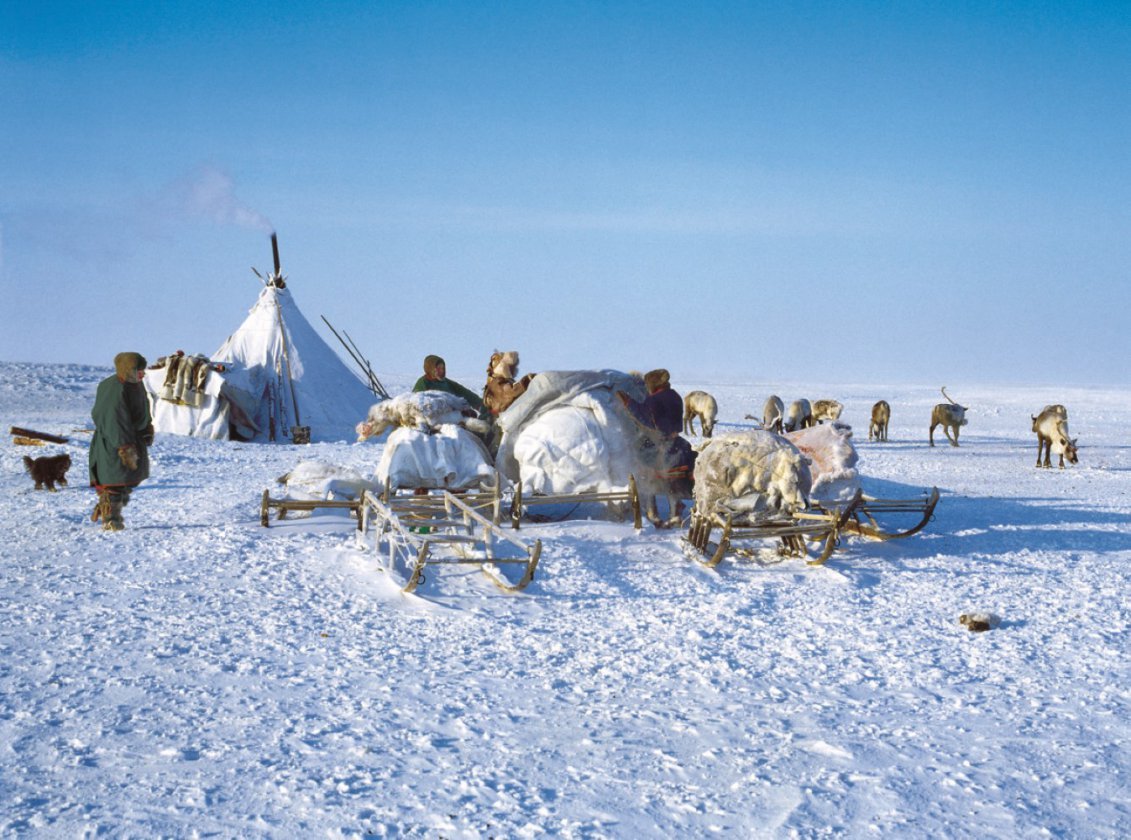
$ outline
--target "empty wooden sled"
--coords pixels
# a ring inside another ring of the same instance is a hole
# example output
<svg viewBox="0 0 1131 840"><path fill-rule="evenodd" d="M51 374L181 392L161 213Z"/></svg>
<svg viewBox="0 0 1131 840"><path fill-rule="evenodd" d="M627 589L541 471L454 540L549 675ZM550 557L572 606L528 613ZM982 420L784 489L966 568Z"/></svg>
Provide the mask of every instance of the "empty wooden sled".
<svg viewBox="0 0 1131 840"><path fill-rule="evenodd" d="M727 554L751 554L757 549L752 543L768 540L780 540L779 554L791 557L805 557L809 565L824 565L835 550L843 534L849 531L854 516L863 499L862 491L857 491L853 498L841 507L825 508L817 507L788 514L770 514L749 519L722 508L705 514L694 510L686 539L694 551L692 557L708 567L716 567ZM715 528L720 529L718 540L712 545L711 536ZM817 556L810 558L810 543Z"/></svg>
<svg viewBox="0 0 1131 840"><path fill-rule="evenodd" d="M533 578L541 553L541 540L529 544L508 533L495 521L489 520L465 500L447 491L427 496L400 496L386 501L371 493L363 494L361 502L361 533L358 540L364 540L373 524L374 549L382 568L396 580L405 593L413 592L424 580L425 566L458 565L477 565L494 584L505 592L516 592L525 588Z"/></svg>

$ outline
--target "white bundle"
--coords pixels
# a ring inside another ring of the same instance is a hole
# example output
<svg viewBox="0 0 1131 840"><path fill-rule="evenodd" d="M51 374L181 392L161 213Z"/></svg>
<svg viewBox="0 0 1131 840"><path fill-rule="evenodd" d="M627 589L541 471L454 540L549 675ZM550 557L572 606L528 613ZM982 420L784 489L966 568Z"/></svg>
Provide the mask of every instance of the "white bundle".
<svg viewBox="0 0 1131 840"><path fill-rule="evenodd" d="M809 461L812 482L809 499L822 502L836 502L850 500L860 486L860 479L856 467L858 455L852 442L852 429L849 425L833 422L786 433L785 437L798 448Z"/></svg>
<svg viewBox="0 0 1131 840"><path fill-rule="evenodd" d="M694 494L697 511L708 512L720 507L735 513L750 515L765 512L790 512L807 507L811 483L811 475L806 459L798 449L784 437L765 430L748 430L715 437L700 450L694 469Z"/></svg>
<svg viewBox="0 0 1131 840"><path fill-rule="evenodd" d="M290 472L276 480L280 483L286 485L288 497L297 499L348 500L359 498L363 490L377 490L378 486L376 482L364 479L357 471L347 467L315 460L300 461Z"/></svg>
<svg viewBox="0 0 1131 840"><path fill-rule="evenodd" d="M462 397L441 391L407 392L373 405L369 410L366 419L356 426L359 442L381 434L390 427L405 427L428 433L448 424L468 425L469 418L465 418L462 412L470 409L469 404Z"/></svg>

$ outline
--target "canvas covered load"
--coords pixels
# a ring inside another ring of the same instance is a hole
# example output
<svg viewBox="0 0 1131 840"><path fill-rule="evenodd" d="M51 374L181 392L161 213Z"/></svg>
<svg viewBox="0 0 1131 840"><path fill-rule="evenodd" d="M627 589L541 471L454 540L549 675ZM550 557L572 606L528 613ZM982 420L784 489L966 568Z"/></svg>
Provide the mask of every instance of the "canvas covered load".
<svg viewBox="0 0 1131 840"><path fill-rule="evenodd" d="M647 446L647 436L620 403L615 391L623 391L638 401L646 397L642 382L626 373L612 370L592 371L550 371L537 374L525 392L496 419L502 436L495 464L505 479L521 486L524 494L552 495L591 492L619 492L627 489L630 475L639 475L644 468L640 456Z"/></svg>
<svg viewBox="0 0 1131 840"><path fill-rule="evenodd" d="M474 414L465 400L457 395L436 391L404 393L373 405L356 429L359 441L382 434L391 428L376 470L378 485L396 488L418 488L463 490L481 486L491 480L494 474L492 459L482 439L464 425L470 425L485 433L487 425L465 414Z"/></svg>

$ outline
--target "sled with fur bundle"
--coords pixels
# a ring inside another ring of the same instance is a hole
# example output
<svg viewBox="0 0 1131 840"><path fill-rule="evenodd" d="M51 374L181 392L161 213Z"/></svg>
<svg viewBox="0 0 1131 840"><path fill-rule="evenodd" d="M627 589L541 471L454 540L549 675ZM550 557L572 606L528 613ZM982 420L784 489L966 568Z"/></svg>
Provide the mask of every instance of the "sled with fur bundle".
<svg viewBox="0 0 1131 840"><path fill-rule="evenodd" d="M512 593L522 590L532 581L541 555L541 540L529 544L508 533L497 523L486 518L464 499L447 491L435 495L398 497L386 501L371 493L365 493L362 498L359 543L365 543L371 527L374 534L373 549L383 570L395 580L403 592L410 593L425 581L425 566L475 565L502 591Z"/></svg>

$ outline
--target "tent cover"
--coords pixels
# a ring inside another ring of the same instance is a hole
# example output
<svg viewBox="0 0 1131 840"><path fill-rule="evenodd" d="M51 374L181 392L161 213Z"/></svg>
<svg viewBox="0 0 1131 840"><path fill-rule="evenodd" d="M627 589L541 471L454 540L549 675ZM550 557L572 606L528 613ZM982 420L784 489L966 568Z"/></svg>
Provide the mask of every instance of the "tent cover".
<svg viewBox="0 0 1131 840"><path fill-rule="evenodd" d="M175 388L167 380L168 367L148 369L144 382L151 399L156 432L213 438L261 441L290 441L294 426L309 426L311 441L355 439L355 425L364 418L375 397L356 375L352 373L305 319L287 289L268 284L264 287L246 319L207 361L211 363L199 387Z"/></svg>

